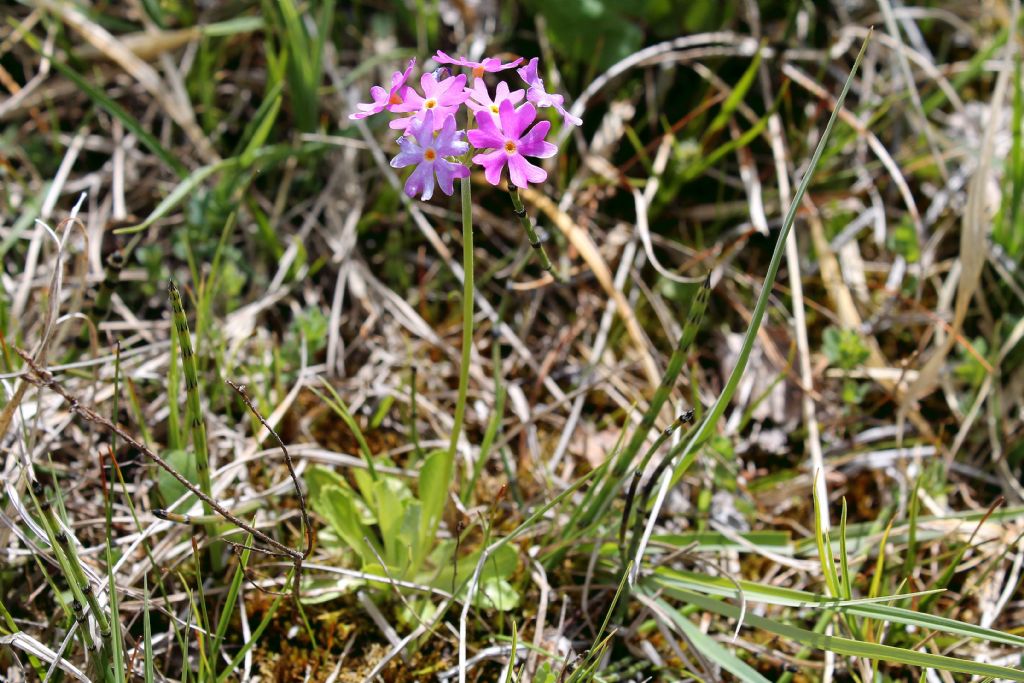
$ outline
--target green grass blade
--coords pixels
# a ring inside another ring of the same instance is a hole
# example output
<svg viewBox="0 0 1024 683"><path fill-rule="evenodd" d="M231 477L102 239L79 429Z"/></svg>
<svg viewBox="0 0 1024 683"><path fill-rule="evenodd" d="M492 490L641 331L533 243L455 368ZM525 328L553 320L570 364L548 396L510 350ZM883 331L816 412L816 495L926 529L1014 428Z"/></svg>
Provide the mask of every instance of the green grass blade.
<svg viewBox="0 0 1024 683"><path fill-rule="evenodd" d="M677 481L689 467L697 455L697 446L709 439L740 383L760 328L785 250L785 246L795 221L797 212L826 146L867 47L870 34L860 50L802 179L798 186L786 215L759 295L733 369L723 389L705 417L692 432L690 438L684 440L672 455L681 454L679 463L674 470L672 481ZM635 560L638 566L645 550L642 546L638 551ZM651 516L657 518L656 509Z"/></svg>
<svg viewBox="0 0 1024 683"><path fill-rule="evenodd" d="M659 598L653 601L662 612L670 617L672 623L681 634L685 636L700 653L745 683L770 683L767 679L711 637L704 633L670 604Z"/></svg>
<svg viewBox="0 0 1024 683"><path fill-rule="evenodd" d="M155 676L154 660L155 658L152 641L152 634L150 610L150 595L148 587L148 577L144 576L143 613L144 645L144 683L153 683Z"/></svg>
<svg viewBox="0 0 1024 683"><path fill-rule="evenodd" d="M820 650L847 656L858 657L925 668L933 668L972 675L989 676L1024 682L1024 671L1016 669L916 651L893 646L862 642L846 638L821 634L753 614L748 611L743 618L747 625L770 632L794 642ZM740 608L729 603L688 590L667 590L670 595L687 603L731 619L741 618Z"/></svg>
<svg viewBox="0 0 1024 683"><path fill-rule="evenodd" d="M630 465L646 440L663 406L669 398L685 362L689 350L701 325L710 295L710 275L700 287L688 312L686 321L680 339L670 358L662 379L652 398L648 408L624 449L620 451L614 462L611 472L611 477L604 485L585 515L581 519L580 524L587 525L602 516L607 509Z"/></svg>
<svg viewBox="0 0 1024 683"><path fill-rule="evenodd" d="M139 224L115 230L115 234L131 234L145 230L158 220L166 215L187 197L193 194L204 181L215 173L238 164L238 159L231 158L201 167L186 176L153 210L145 220Z"/></svg>
<svg viewBox="0 0 1024 683"><path fill-rule="evenodd" d="M225 683L233 675L235 670L244 659L246 655L259 641L263 633L273 620L285 596L282 594L278 594L264 614L263 618L251 635L242 645L229 664L216 678L216 683ZM294 569L288 575L285 585L294 577Z"/></svg>
<svg viewBox="0 0 1024 683"><path fill-rule="evenodd" d="M98 106L120 121L126 128L137 136L142 144L152 152L180 177L185 177L188 173L188 168L173 154L161 145L159 141L135 118L116 102L74 69L58 59L51 59L52 66L70 80ZM38 38L29 31L21 38L33 49L42 54L43 48Z"/></svg>
<svg viewBox="0 0 1024 683"><path fill-rule="evenodd" d="M738 589L742 590L744 599L749 603L762 603L783 607L825 609L853 616L869 618L952 634L957 636L1004 644L1024 648L1024 636L973 625L946 617L863 600L839 601L805 591L765 585L745 580L732 581L722 577L711 577L693 572L659 568L651 579L652 585L667 590L682 589L719 597L736 597Z"/></svg>
<svg viewBox="0 0 1024 683"><path fill-rule="evenodd" d="M356 440L362 455L367 464L367 469L373 482L377 482L379 477L375 467L373 454L359 425L350 412L347 405L334 388L325 378L321 377L321 383L330 395L330 399L315 389L313 390L343 421L349 428ZM373 499L367 496L367 502Z"/></svg>

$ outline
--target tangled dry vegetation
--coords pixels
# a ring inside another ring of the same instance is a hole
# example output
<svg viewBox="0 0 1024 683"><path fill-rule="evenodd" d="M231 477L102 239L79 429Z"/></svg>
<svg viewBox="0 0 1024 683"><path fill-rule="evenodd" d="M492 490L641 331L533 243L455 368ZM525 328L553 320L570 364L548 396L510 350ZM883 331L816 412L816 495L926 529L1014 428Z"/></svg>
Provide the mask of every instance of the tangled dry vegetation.
<svg viewBox="0 0 1024 683"><path fill-rule="evenodd" d="M125 2L39 0L5 6L0 25L0 333L0 679L21 680L341 681L964 680L968 676L1021 680L1024 359L1024 163L1018 2L859 3L544 3ZM585 125L557 130L561 151L544 184L522 193L564 283L541 271L504 193L473 177L476 287L471 365L461 367L461 241L458 199L411 203L390 166L395 134L379 121L350 122L355 103L413 55L424 61L438 46L459 54L543 54L548 85L565 95ZM465 368L470 386L451 480L443 467ZM872 25L874 30L841 110L835 104ZM666 405L656 391L678 361Z"/></svg>

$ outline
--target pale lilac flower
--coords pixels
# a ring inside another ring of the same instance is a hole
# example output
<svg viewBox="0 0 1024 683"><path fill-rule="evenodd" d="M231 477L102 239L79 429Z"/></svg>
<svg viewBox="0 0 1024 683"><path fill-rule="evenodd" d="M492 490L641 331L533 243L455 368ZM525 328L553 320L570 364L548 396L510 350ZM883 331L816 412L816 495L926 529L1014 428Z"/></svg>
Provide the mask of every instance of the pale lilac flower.
<svg viewBox="0 0 1024 683"><path fill-rule="evenodd" d="M392 129L406 130L412 122L424 119L426 113L432 111L435 130L440 130L449 115L454 115L458 108L470 96L464 89L467 78L464 74L438 81L433 73L425 73L421 76L420 83L424 93L422 97L412 86L408 89L401 104L395 105L390 111L397 113L412 113L412 116L393 120L388 124Z"/></svg>
<svg viewBox="0 0 1024 683"><path fill-rule="evenodd" d="M521 89L510 92L509 86L504 82L498 83L493 100L483 80L478 78L474 83L473 88L466 88L470 95L470 99L466 101L466 106L475 112L482 111L489 111L496 124L499 120L499 110L501 102L508 100L514 105L518 103L523 99L525 91Z"/></svg>
<svg viewBox="0 0 1024 683"><path fill-rule="evenodd" d="M393 107L402 103L408 87L406 83L411 72L415 65L416 59L412 58L404 72L394 72L391 79L391 87L387 90L381 86L373 86L370 91L373 101L368 104L359 103L355 106L362 111L350 114L349 119L362 119L387 109L393 111Z"/></svg>
<svg viewBox="0 0 1024 683"><path fill-rule="evenodd" d="M469 61L465 57L453 58L439 49L432 59L441 64L448 64L457 65L470 68L475 79L479 79L486 73L492 73L515 67L522 62L522 58L518 58L512 62L506 63L502 63L500 59L491 57L487 58L480 62Z"/></svg>
<svg viewBox="0 0 1024 683"><path fill-rule="evenodd" d="M582 125L582 120L568 112L564 107L564 97L559 94L550 94L545 91L543 80L539 77L537 68L538 58L534 57L525 67L516 70L529 87L527 94L527 100L534 103L538 107L553 107L561 114L565 123L577 126Z"/></svg>
<svg viewBox="0 0 1024 683"><path fill-rule="evenodd" d="M536 109L532 104L526 103L515 109L511 101L506 99L500 103L498 124L494 121L487 111L477 111L476 118L478 128L468 132L469 140L477 149L494 148L494 151L473 156L472 161L484 167L486 180L494 186L499 183L503 167L507 164L512 184L524 189L530 183L541 183L548 177L545 171L527 161L525 156L544 158L553 156L557 150L556 146L543 140L551 126L550 121L540 121L530 131L524 132L536 118Z"/></svg>
<svg viewBox="0 0 1024 683"><path fill-rule="evenodd" d="M397 141L401 152L389 162L392 167L401 168L412 165L417 166L405 183L404 190L411 198L422 192L422 200L427 201L433 194L435 179L443 192L449 196L454 193L454 178L465 178L469 176L469 168L461 163L450 161L444 157L460 156L468 152L468 143L462 140L463 131L457 131L455 117L450 114L445 117L440 127L440 131L435 137L434 110L427 110L421 120L412 120L407 133Z"/></svg>

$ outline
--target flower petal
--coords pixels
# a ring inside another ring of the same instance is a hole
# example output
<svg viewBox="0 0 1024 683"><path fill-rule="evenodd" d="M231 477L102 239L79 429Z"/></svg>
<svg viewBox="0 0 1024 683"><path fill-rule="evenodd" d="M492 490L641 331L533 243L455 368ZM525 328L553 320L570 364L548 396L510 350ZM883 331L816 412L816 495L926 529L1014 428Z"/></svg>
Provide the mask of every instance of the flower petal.
<svg viewBox="0 0 1024 683"><path fill-rule="evenodd" d="M434 164L429 162L423 162L414 170L405 183L404 190L408 196L413 197L422 192L421 200L428 201L432 196L434 185Z"/></svg>
<svg viewBox="0 0 1024 683"><path fill-rule="evenodd" d="M460 61L453 58L444 52L439 49L433 57L434 61L440 64L460 64Z"/></svg>
<svg viewBox="0 0 1024 683"><path fill-rule="evenodd" d="M400 150L398 154L390 161L390 165L395 168L403 168L411 165L418 164L423 161L423 149L408 137L404 136L398 140Z"/></svg>
<svg viewBox="0 0 1024 683"><path fill-rule="evenodd" d="M424 99L428 99L434 96L438 88L438 82L433 73L431 72L426 72L421 75L420 84L424 94Z"/></svg>
<svg viewBox="0 0 1024 683"><path fill-rule="evenodd" d="M502 126L502 131L506 138L510 138L517 141L522 133L536 118L536 110L532 104L527 103L516 109L510 100L505 100L499 106L499 115Z"/></svg>
<svg viewBox="0 0 1024 683"><path fill-rule="evenodd" d="M484 167L486 180L491 184L497 186L500 181L501 171L509 157L503 149L499 149L492 152L484 154L479 154L473 157L472 161Z"/></svg>
<svg viewBox="0 0 1024 683"><path fill-rule="evenodd" d="M496 72L516 67L522 62L522 57L518 58L512 62L506 63L502 63L500 59L495 57L490 57L482 60L480 64L486 72Z"/></svg>
<svg viewBox="0 0 1024 683"><path fill-rule="evenodd" d="M489 112L490 111L480 111L475 114L478 128L468 131L469 142L475 147L479 149L492 148L499 148L503 146L505 138L497 127Z"/></svg>
<svg viewBox="0 0 1024 683"><path fill-rule="evenodd" d="M441 130L434 144L435 148L440 156L460 156L468 151L469 144L462 139L463 131L456 129L456 123L454 115L448 115L445 119Z"/></svg>
<svg viewBox="0 0 1024 683"><path fill-rule="evenodd" d="M447 79L439 84L437 90L434 95L440 105L449 106L456 106L461 104L470 97L470 93L466 92L465 86L466 78L465 73L460 75Z"/></svg>
<svg viewBox="0 0 1024 683"><path fill-rule="evenodd" d="M469 169L465 165L448 161L444 159L438 159L434 164L438 185L445 194L451 196L454 190L454 178L464 178L469 176Z"/></svg>
<svg viewBox="0 0 1024 683"><path fill-rule="evenodd" d="M557 146L544 140L552 125L549 121L540 121L525 135L521 138L518 144L518 150L520 154L533 157L546 158L553 156L557 151Z"/></svg>
<svg viewBox="0 0 1024 683"><path fill-rule="evenodd" d="M513 185L522 188L526 188L529 183L540 183L547 179L547 174L543 169L528 162L523 156L517 154L509 156L508 163L511 181Z"/></svg>
<svg viewBox="0 0 1024 683"><path fill-rule="evenodd" d="M578 126L582 126L582 119L575 116L562 106L559 105L554 108L562 115L564 124L569 125Z"/></svg>
<svg viewBox="0 0 1024 683"><path fill-rule="evenodd" d="M390 129L408 131L410 125L420 120L419 116L414 114L414 115L406 117L393 119L389 122Z"/></svg>
<svg viewBox="0 0 1024 683"><path fill-rule="evenodd" d="M535 57L529 61L525 67L517 69L517 72L524 81L531 87L539 83L542 90L543 90L543 82L539 79L537 67L539 59Z"/></svg>
<svg viewBox="0 0 1024 683"><path fill-rule="evenodd" d="M423 116L420 122L412 124L408 132L415 138L420 148L425 149L434 143L434 111L428 110Z"/></svg>

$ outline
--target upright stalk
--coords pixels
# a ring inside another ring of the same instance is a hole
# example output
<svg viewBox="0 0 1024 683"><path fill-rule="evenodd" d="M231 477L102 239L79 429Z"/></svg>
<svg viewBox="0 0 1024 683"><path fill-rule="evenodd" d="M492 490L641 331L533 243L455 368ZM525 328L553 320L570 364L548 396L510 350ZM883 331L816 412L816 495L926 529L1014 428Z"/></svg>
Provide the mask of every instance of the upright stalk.
<svg viewBox="0 0 1024 683"><path fill-rule="evenodd" d="M178 339L182 366L185 376L186 398L186 419L189 425L200 489L208 496L212 496L212 490L210 473L206 430L199 396L198 375L188 322L180 294L172 280L168 285L169 296L172 306L173 320ZM211 514L211 508L204 501L203 508L206 515Z"/></svg>
<svg viewBox="0 0 1024 683"><path fill-rule="evenodd" d="M445 467L446 475L444 480L450 482L453 475L458 440L463 426L467 397L473 338L474 286L474 255L471 185L470 177L460 179L462 218L464 285L462 303L462 350L457 402ZM432 520L432 525L435 529L439 520Z"/></svg>

